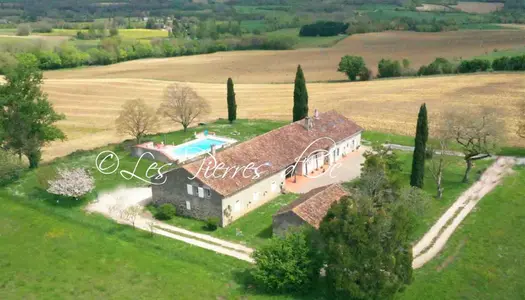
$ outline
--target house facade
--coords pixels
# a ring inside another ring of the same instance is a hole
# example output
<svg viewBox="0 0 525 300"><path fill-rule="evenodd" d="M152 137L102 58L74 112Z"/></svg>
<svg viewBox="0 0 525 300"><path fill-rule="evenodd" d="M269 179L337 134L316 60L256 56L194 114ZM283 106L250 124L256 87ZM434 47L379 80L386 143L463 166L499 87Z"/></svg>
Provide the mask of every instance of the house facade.
<svg viewBox="0 0 525 300"><path fill-rule="evenodd" d="M289 124L218 152L213 155L192 161L164 174L166 183L152 186L153 202L157 204L172 203L177 207L177 214L204 220L213 217L219 218L221 226L226 226L247 213L280 195L286 187L286 179L292 176L303 176L335 163L347 154L359 148L363 129L354 122L334 111L330 111Z"/></svg>

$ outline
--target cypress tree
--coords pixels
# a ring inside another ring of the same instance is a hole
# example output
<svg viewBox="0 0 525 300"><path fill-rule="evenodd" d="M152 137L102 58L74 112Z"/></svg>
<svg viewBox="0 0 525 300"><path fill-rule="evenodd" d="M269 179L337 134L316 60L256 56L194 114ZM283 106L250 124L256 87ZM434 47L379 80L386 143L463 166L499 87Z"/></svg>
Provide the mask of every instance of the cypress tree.
<svg viewBox="0 0 525 300"><path fill-rule="evenodd" d="M303 119L308 116L308 94L306 86L305 79L302 69L300 65L298 65L295 81L294 94L293 118L293 122Z"/></svg>
<svg viewBox="0 0 525 300"><path fill-rule="evenodd" d="M419 111L417 125L415 141L415 150L414 148L412 167L411 180L410 184L415 187L422 188L424 184L425 157L426 148L426 144L428 139L428 124L426 104L422 104Z"/></svg>
<svg viewBox="0 0 525 300"><path fill-rule="evenodd" d="M227 86L227 97L228 115L228 119L231 125L232 122L236 120L236 112L237 108L234 89L234 85L232 79L228 77Z"/></svg>

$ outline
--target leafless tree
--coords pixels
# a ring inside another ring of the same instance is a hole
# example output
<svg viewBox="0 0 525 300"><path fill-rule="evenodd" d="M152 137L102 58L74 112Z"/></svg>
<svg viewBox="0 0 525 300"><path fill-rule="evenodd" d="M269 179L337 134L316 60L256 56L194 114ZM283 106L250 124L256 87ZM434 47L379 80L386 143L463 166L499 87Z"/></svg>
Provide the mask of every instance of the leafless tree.
<svg viewBox="0 0 525 300"><path fill-rule="evenodd" d="M468 182L468 177L474 161L492 156L497 151L499 144L504 141L504 122L498 118L495 111L484 108L477 109L474 108L461 111L456 109L446 112L441 129L445 132L446 136L460 145L464 154L464 158L467 165L464 177L462 182Z"/></svg>
<svg viewBox="0 0 525 300"><path fill-rule="evenodd" d="M130 222L135 229L135 223L136 219L141 212L142 212L142 208L140 206L136 205L132 206L131 206L125 209L124 214L124 218Z"/></svg>
<svg viewBox="0 0 525 300"><path fill-rule="evenodd" d="M153 221L150 221L147 223L148 227L148 228L152 237L154 236L155 224Z"/></svg>
<svg viewBox="0 0 525 300"><path fill-rule="evenodd" d="M152 133L158 127L158 118L154 109L150 107L141 99L134 99L126 102L123 106L119 116L116 120L116 127L118 132L123 135L130 135L135 137L137 143L140 143L142 137L147 134Z"/></svg>
<svg viewBox="0 0 525 300"><path fill-rule="evenodd" d="M159 113L177 123L180 123L183 127L185 132L186 130L195 119L207 115L211 110L208 102L197 94L193 89L186 85L178 84L174 84L167 87L164 97L164 100L159 108Z"/></svg>
<svg viewBox="0 0 525 300"><path fill-rule="evenodd" d="M451 161L450 159L449 146L449 140L444 137L439 137L439 148L433 153L431 161L428 168L437 186L437 198L441 199L443 194L444 188L442 187L442 183L444 171Z"/></svg>
<svg viewBox="0 0 525 300"><path fill-rule="evenodd" d="M521 138L525 138L525 100L521 102L519 106L518 132L517 133Z"/></svg>

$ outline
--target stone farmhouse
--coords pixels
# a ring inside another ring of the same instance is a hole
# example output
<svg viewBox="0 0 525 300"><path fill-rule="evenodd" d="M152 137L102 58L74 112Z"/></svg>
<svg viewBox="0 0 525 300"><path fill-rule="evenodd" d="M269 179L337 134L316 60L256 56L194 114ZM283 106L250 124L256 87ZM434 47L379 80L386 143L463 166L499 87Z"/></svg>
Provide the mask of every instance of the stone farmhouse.
<svg viewBox="0 0 525 300"><path fill-rule="evenodd" d="M333 203L339 201L341 197L350 195L340 184L333 184L314 189L309 192L302 195L296 200L287 206L281 208L272 218L273 220L272 224L273 234L281 235L291 227L299 227L307 224L317 229Z"/></svg>
<svg viewBox="0 0 525 300"><path fill-rule="evenodd" d="M362 128L353 121L334 111L320 113L316 111L315 115L263 134L243 143L236 144L217 152L212 149L211 155L187 163L164 174L166 182L160 185L152 185L152 201L156 204L171 202L176 206L179 215L205 220L214 217L220 220L219 224L224 227L249 212L275 198L285 190L287 183L298 177L325 170L351 152L357 151L361 143Z"/></svg>

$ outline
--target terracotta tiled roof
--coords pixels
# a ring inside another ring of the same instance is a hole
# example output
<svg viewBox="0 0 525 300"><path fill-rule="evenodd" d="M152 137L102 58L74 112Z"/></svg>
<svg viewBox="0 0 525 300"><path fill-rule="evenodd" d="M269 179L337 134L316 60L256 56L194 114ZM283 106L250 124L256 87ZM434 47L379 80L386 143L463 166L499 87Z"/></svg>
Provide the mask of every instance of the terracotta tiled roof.
<svg viewBox="0 0 525 300"><path fill-rule="evenodd" d="M318 229L322 220L333 203L341 199L341 197L349 195L347 191L343 187L338 184L334 184L332 185L324 186L313 190L301 196L295 201L279 210L276 215L292 211L299 217L314 227Z"/></svg>
<svg viewBox="0 0 525 300"><path fill-rule="evenodd" d="M280 171L295 163L297 159L304 159L312 152L319 149L327 149L333 145L333 141L338 142L350 137L363 130L359 125L333 110L328 112L321 113L317 119L312 118L313 127L308 130L304 126L305 120L298 121L258 136L250 140L215 153L215 162L210 156L194 161L182 166L185 169L214 190L225 197L235 193L264 178ZM212 176L212 167L221 163L230 170L216 168ZM235 175L235 167L240 169ZM207 166L211 171L205 173ZM248 166L252 168L240 168ZM257 179L257 172L260 176Z"/></svg>

